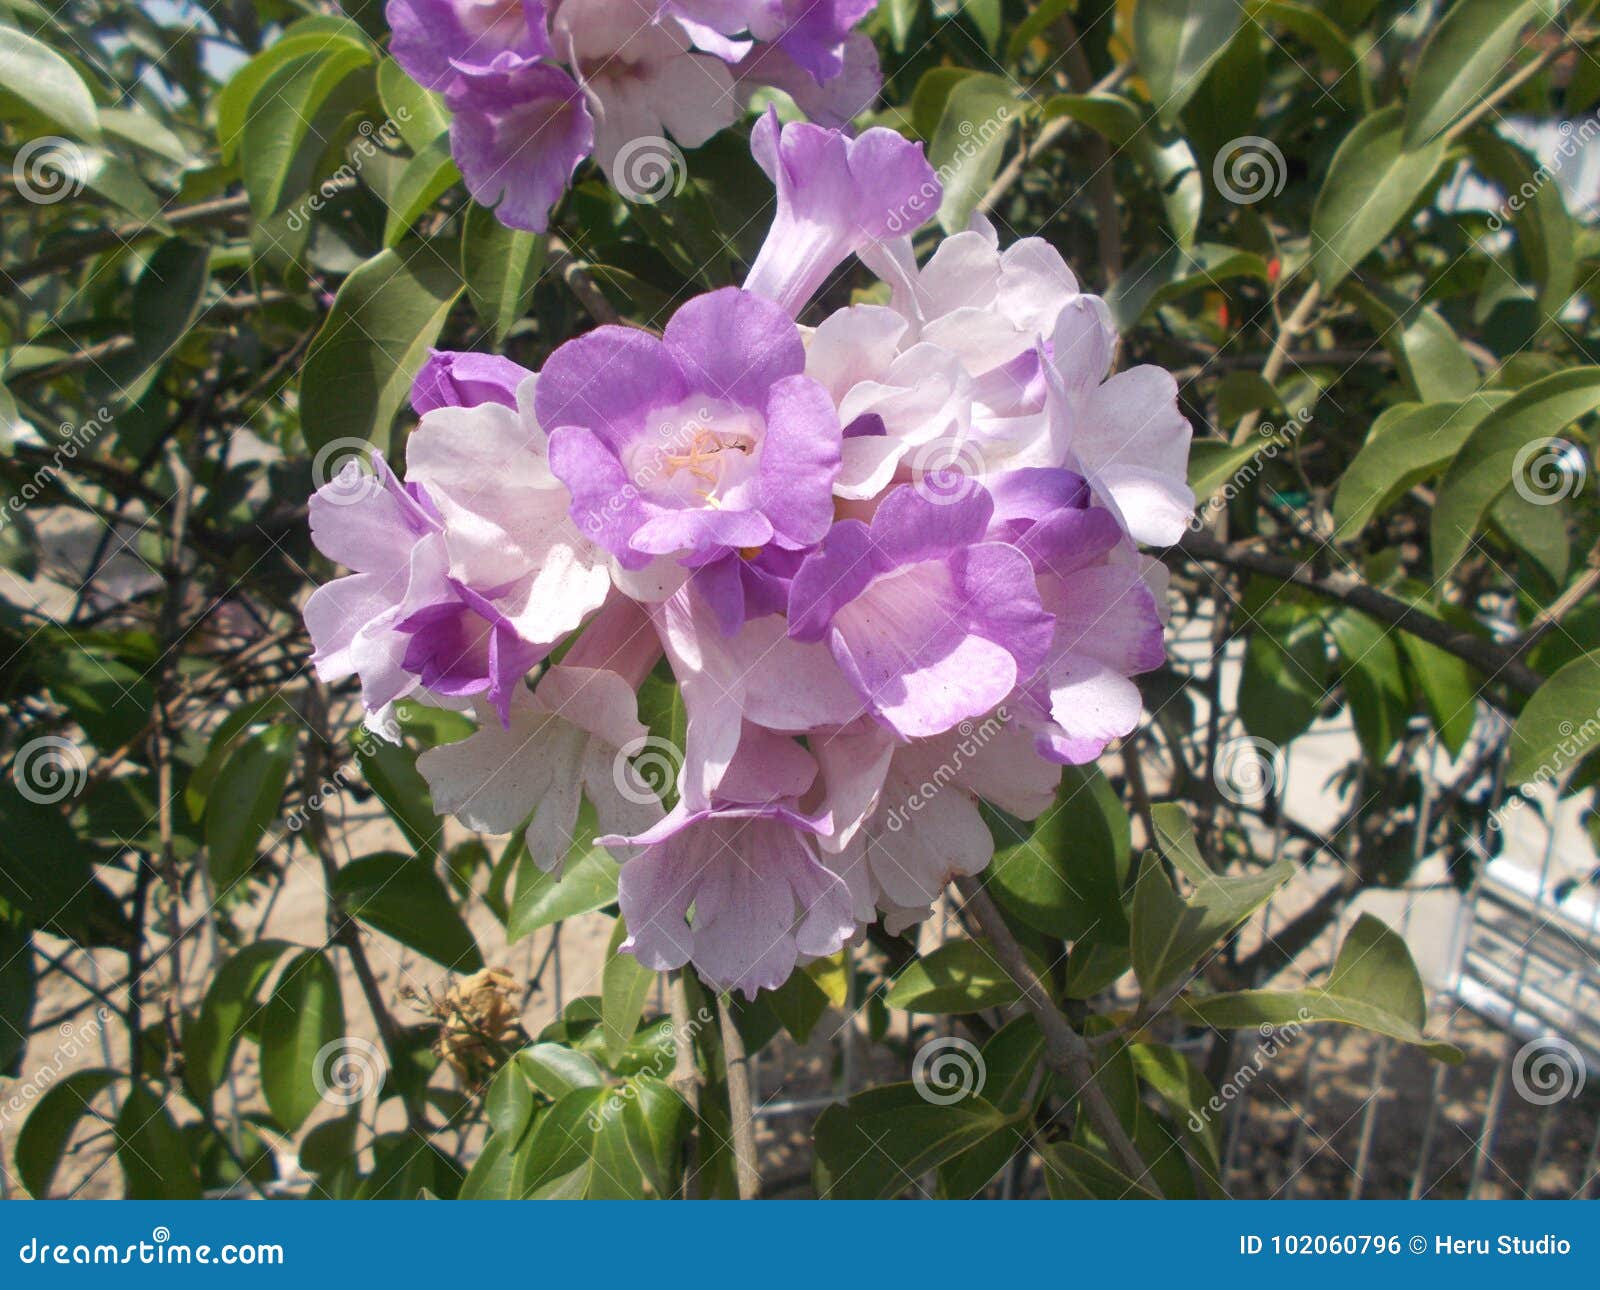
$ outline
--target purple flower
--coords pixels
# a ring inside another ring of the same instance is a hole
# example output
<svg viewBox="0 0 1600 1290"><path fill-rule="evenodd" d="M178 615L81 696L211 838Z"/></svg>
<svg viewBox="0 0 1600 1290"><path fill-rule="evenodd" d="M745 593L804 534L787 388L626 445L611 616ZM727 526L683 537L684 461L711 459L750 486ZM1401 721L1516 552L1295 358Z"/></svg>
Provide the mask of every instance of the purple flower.
<svg viewBox="0 0 1600 1290"><path fill-rule="evenodd" d="M884 499L869 525L853 519L837 523L793 578L789 607L790 635L801 641L826 641L837 663L879 719L905 739L938 734L996 707L1045 660L1054 624L1041 605L1030 559L1013 545L985 540L994 505L985 490L971 485L947 501L922 496L911 486L899 486Z"/></svg>
<svg viewBox="0 0 1600 1290"><path fill-rule="evenodd" d="M415 609L396 622L396 631L410 636L400 666L419 677L422 686L436 694L457 698L483 693L505 726L510 726L510 705L523 677L549 652L549 646L536 646L520 639L511 621L489 599L454 579L446 579L453 597Z"/></svg>
<svg viewBox="0 0 1600 1290"><path fill-rule="evenodd" d="M779 44L759 44L735 64L732 72L746 99L754 89L768 85L787 93L810 120L823 127L842 127L872 106L881 90L883 78L876 48L869 36L855 32L843 43L841 71L821 85Z"/></svg>
<svg viewBox="0 0 1600 1290"><path fill-rule="evenodd" d="M825 824L799 810L798 799L816 779L815 761L794 741L751 726L712 804L696 809L682 802L659 824L632 838L610 835L598 841L627 852L619 882L619 902L630 933L622 947L650 969L667 970L691 962L713 988L741 990L747 997L784 983L800 960L834 954L857 930L847 883L820 863L813 840Z"/></svg>
<svg viewBox="0 0 1600 1290"><path fill-rule="evenodd" d="M766 546L801 549L820 540L832 519L832 485L839 469L841 433L834 407L823 388L802 374L806 358L798 328L778 308L758 297L729 287L691 300L674 315L661 338L620 326L603 326L556 349L543 370L534 393L538 420L550 430L550 467L572 494L572 516L581 529L628 568L641 568L656 556L683 555L687 564L702 564L737 550Z"/></svg>
<svg viewBox="0 0 1600 1290"><path fill-rule="evenodd" d="M353 459L312 497L308 508L312 538L321 553L354 571L315 589L302 610L314 648L312 661L321 679L331 682L358 675L371 725L388 738L399 738L389 710L391 704L418 687L416 674L404 666L406 640L395 628L408 611L442 594L447 566L442 528L437 511L422 491L400 483L379 453L372 452L370 475Z"/></svg>
<svg viewBox="0 0 1600 1290"><path fill-rule="evenodd" d="M474 407L487 402L516 408L516 388L533 373L503 356L470 352L432 350L413 382L410 398L412 408L419 416L440 407Z"/></svg>
<svg viewBox="0 0 1600 1290"><path fill-rule="evenodd" d="M677 13L654 0L565 0L555 15L554 38L562 56L587 93L595 123L594 158L625 197L636 198L641 187L654 188L639 181L637 152L641 147L648 158L659 158L664 150L661 136L667 132L684 147L696 147L735 122L739 111L732 75L721 55L696 53Z"/></svg>
<svg viewBox="0 0 1600 1290"><path fill-rule="evenodd" d="M552 54L545 7L539 0L389 0L385 13L393 33L389 52L411 77L427 88L443 91L450 85L459 69L482 69L506 56L513 62L533 61Z"/></svg>
<svg viewBox="0 0 1600 1290"><path fill-rule="evenodd" d="M775 43L820 85L826 84L845 70L845 47L854 27L875 10L877 0L766 0L752 19L749 30L756 39Z"/></svg>
<svg viewBox="0 0 1600 1290"><path fill-rule="evenodd" d="M544 63L509 62L478 69L460 68L444 97L454 115L450 125L451 150L470 194L482 205L494 207L499 220L511 227L542 233L548 228L549 211L565 190L575 169L594 147L595 125L579 85L559 67Z"/></svg>
<svg viewBox="0 0 1600 1290"><path fill-rule="evenodd" d="M763 246L745 282L746 289L775 301L791 316L796 316L840 262L871 243L911 232L936 213L943 191L919 144L879 126L854 138L807 123L791 123L780 128L775 110L769 110L752 131L752 153L777 187L777 211Z"/></svg>

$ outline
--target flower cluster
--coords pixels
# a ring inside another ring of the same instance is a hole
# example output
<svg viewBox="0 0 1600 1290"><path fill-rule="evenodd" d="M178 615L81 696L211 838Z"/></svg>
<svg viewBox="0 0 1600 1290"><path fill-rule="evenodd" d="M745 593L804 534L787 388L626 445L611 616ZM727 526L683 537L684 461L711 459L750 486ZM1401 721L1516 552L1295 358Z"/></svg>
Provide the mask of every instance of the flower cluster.
<svg viewBox="0 0 1600 1290"><path fill-rule="evenodd" d="M543 233L551 210L583 158L593 155L612 183L627 196L671 173L666 134L685 147L699 146L738 118L753 92L766 86L784 90L813 121L841 125L868 107L882 85L876 52L869 38L853 30L875 7L871 0L435 0L388 0L392 56L416 82L442 95L451 115L451 153L472 196L510 226Z"/></svg>
<svg viewBox="0 0 1600 1290"><path fill-rule="evenodd" d="M352 462L311 501L312 534L325 554L355 571L315 591L305 611L324 679L359 675L371 726L394 737L392 703L403 696L476 711L477 733L419 757L438 809L488 833L526 828L531 857L549 870L563 863L585 798L621 865L620 900L634 955L656 970L692 963L710 983L751 993L783 982L801 960L833 953L879 916L895 932L924 917L951 876L981 872L994 850L978 801L1033 820L1052 806L1063 764L1089 762L1139 721L1137 675L1163 659L1161 567L1136 548L1178 540L1194 503L1185 481L1189 434L1170 374L1149 366L1111 374L1115 338L1104 302L1083 292L1057 252L1036 238L1001 249L986 223L947 239L920 265L906 235L936 210L940 187L918 146L883 128L856 136L768 115L754 128L753 152L777 187L778 214L745 284L689 299L660 332L604 325L559 347L537 375L495 356L436 353L418 380L403 483L378 459L370 476ZM640 790L628 759L657 740L641 722L636 692L663 658L683 696L686 730L672 809ZM887 283L886 304L843 307L810 328L796 321L821 284L853 253Z"/></svg>

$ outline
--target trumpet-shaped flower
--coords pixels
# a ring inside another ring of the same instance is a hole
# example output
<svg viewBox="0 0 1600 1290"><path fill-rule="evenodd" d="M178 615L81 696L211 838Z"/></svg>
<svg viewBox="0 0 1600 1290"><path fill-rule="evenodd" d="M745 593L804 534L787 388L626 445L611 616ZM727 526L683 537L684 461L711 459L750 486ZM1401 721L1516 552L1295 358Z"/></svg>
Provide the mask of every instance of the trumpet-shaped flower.
<svg viewBox="0 0 1600 1290"><path fill-rule="evenodd" d="M821 387L804 376L805 352L798 330L790 319L762 298L729 287L689 301L671 318L660 340L634 329L604 326L557 349L543 369L535 395L539 421L551 427L552 469L571 491L573 520L626 567L639 569L657 556L679 555L692 565L772 543L793 551L820 539L832 518L831 488L839 467L840 431L834 407Z"/></svg>

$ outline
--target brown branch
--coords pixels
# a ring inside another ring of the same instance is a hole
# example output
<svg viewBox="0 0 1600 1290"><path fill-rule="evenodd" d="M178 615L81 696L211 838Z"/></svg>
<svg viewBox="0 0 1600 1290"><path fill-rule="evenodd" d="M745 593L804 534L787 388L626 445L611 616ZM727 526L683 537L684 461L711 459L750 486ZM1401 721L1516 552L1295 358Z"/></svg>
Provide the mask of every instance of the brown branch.
<svg viewBox="0 0 1600 1290"><path fill-rule="evenodd" d="M719 994L717 1004L728 1092L736 1175L740 1199L746 1200L759 1198L761 1185L755 1145L753 1112L747 1054L742 1036L728 1006L726 995Z"/></svg>
<svg viewBox="0 0 1600 1290"><path fill-rule="evenodd" d="M1022 992L1022 1001L1045 1034L1045 1062L1073 1083L1085 1115L1106 1142L1125 1174L1160 1198L1161 1194L1158 1184L1095 1079L1092 1051L1086 1039L1073 1029L1035 973L996 906L980 884L971 876L954 879L964 901L1002 968Z"/></svg>
<svg viewBox="0 0 1600 1290"><path fill-rule="evenodd" d="M1320 577L1300 560L1254 550L1242 543L1226 544L1206 534L1189 533L1170 550L1197 560L1263 576L1299 587L1358 610L1389 625L1400 628L1473 665L1489 680L1499 679L1523 694L1533 694L1544 679L1516 659L1515 651L1435 617L1416 606L1386 594L1349 573L1333 572Z"/></svg>

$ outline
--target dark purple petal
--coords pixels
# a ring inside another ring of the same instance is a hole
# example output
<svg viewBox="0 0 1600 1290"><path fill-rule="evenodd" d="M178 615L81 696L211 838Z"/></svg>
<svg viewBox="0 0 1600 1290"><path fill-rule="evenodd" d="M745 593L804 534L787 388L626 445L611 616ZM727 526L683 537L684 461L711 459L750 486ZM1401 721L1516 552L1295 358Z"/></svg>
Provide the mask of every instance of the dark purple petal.
<svg viewBox="0 0 1600 1290"><path fill-rule="evenodd" d="M480 204L493 207L502 224L529 231L545 232L550 210L564 192L576 167L593 150L594 123L579 86L559 68L542 62L515 66L495 65L481 72L461 70L445 97L454 115L450 127L451 149L468 190Z"/></svg>

